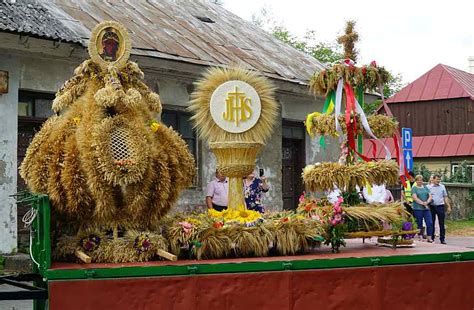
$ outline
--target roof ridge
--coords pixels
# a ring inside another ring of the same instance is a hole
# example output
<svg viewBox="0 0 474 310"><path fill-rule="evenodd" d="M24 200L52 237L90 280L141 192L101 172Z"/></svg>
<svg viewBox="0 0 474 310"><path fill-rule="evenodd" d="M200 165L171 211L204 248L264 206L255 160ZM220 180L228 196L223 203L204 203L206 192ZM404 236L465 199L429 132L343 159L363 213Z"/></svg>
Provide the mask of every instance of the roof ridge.
<svg viewBox="0 0 474 310"><path fill-rule="evenodd" d="M469 98L474 100L474 74L439 63L435 66L407 85L387 100L387 103L397 103L410 102L427 101L440 100L456 98ZM426 86L435 91L431 92L426 90ZM444 72L448 75L443 79L442 77ZM432 74L436 72L441 73L442 74Z"/></svg>
<svg viewBox="0 0 474 310"><path fill-rule="evenodd" d="M449 66L450 65L441 64L441 65L445 70L447 72L451 75L453 79L458 85L458 86L462 88L464 92L466 92L469 96L473 97L474 95L474 74L470 73L466 71ZM470 75L471 80L466 81L459 76L459 75L468 76ZM473 89L471 93L471 90L466 87L469 86L464 83L472 84L470 85Z"/></svg>

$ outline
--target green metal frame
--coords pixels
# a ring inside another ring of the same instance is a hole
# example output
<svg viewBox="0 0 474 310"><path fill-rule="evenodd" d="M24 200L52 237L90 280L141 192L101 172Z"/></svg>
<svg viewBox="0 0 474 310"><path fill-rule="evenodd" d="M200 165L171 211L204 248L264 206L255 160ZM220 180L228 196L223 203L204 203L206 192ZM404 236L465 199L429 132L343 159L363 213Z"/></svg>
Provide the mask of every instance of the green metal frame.
<svg viewBox="0 0 474 310"><path fill-rule="evenodd" d="M37 270L46 281L93 279L103 279L158 276L183 276L228 273L241 273L298 270L381 266L429 263L474 261L474 251L450 253L404 255L371 257L320 259L265 261L251 262L231 262L224 260L219 263L204 263L196 264L191 261L185 265L140 266L89 268L85 265L80 269L51 269L50 211L50 205L47 195L33 195L30 200L34 209L38 211L33 227L33 243L32 254L39 264ZM41 286L47 283L34 283Z"/></svg>
<svg viewBox="0 0 474 310"><path fill-rule="evenodd" d="M58 280L105 279L139 277L162 276L181 276L215 274L224 273L242 273L299 270L343 268L366 267L428 263L457 262L469 261L474 260L474 252L463 252L461 253L421 254L422 255L370 257L357 258L318 259L308 260L280 261L246 262L235 263L195 264L172 266L141 266L110 268L74 269L52 269L47 271L47 279L53 281Z"/></svg>
<svg viewBox="0 0 474 310"><path fill-rule="evenodd" d="M51 246L50 227L51 229L50 220L50 205L48 197L45 195L31 195L32 208L37 211L36 218L32 225L32 250L31 255L40 265L33 264L36 271L44 277L47 271L51 266Z"/></svg>
<svg viewBox="0 0 474 310"><path fill-rule="evenodd" d="M50 203L47 195L39 194L34 194L22 192L17 197L18 202L30 204L31 208L36 211L36 216L30 228L31 230L31 250L30 254L37 263L33 262L33 272L40 274L43 278L43 280L35 280L33 284L37 287L47 289L47 280L46 276L47 272L51 266L51 256L50 217ZM47 300L35 300L33 302L33 309L38 310L43 310L47 309Z"/></svg>

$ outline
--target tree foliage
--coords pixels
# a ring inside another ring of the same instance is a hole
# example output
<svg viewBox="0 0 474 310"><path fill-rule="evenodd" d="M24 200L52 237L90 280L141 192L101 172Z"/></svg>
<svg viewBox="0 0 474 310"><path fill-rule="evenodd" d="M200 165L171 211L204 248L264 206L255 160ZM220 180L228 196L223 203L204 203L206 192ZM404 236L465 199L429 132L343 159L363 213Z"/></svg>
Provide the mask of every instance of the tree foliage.
<svg viewBox="0 0 474 310"><path fill-rule="evenodd" d="M326 42L317 40L317 35L315 30L308 30L302 39L293 34L284 26L283 22L276 19L271 12L270 9L263 7L259 14L252 14L252 22L256 25L268 32L281 41L292 46L297 49L310 55L322 63L327 65L338 62L344 59L344 55L341 51L341 47L335 42Z"/></svg>
<svg viewBox="0 0 474 310"><path fill-rule="evenodd" d="M416 175L422 175L425 182L429 180L430 176L434 173L428 169L425 165L426 164L420 163L422 164L415 164L413 168L413 173Z"/></svg>
<svg viewBox="0 0 474 310"><path fill-rule="evenodd" d="M413 171L415 175L422 175L425 182L429 180L430 176L435 174L439 174L444 182L459 183L473 183L472 175L473 171L471 165L467 161L463 161L454 171L454 173L449 174L447 169L442 170L440 169L431 171L427 168L425 164L422 163L414 165Z"/></svg>
<svg viewBox="0 0 474 310"><path fill-rule="evenodd" d="M389 72L389 78L388 83L384 85L383 92L384 98L386 99L392 96L403 88L406 85L402 82L402 78L400 73L395 75L390 71ZM371 114L375 113L382 103L382 99L378 99L373 102L369 104L366 103L364 107L364 112L367 114Z"/></svg>
<svg viewBox="0 0 474 310"><path fill-rule="evenodd" d="M460 183L473 183L474 180L472 179L473 175L473 170L471 166L466 162L468 161L463 161L454 171L448 180L449 182Z"/></svg>
<svg viewBox="0 0 474 310"><path fill-rule="evenodd" d="M355 30L355 21L350 21L346 22L344 34L332 42L321 41L317 39L317 34L315 30L308 30L302 39L291 33L284 25L283 21L276 19L269 8L263 7L259 13L252 15L252 23L270 33L281 41L292 46L297 49L310 55L325 65L330 65L344 60L346 53L352 60L356 61L359 51L354 47L359 38L359 34ZM402 78L401 74L395 74L389 71L390 75L388 83L384 86L383 93L385 98L389 98L403 87ZM381 104L382 100L377 100L369 104L365 104L364 111L368 114L374 113ZM341 45L339 44L344 44L344 53Z"/></svg>

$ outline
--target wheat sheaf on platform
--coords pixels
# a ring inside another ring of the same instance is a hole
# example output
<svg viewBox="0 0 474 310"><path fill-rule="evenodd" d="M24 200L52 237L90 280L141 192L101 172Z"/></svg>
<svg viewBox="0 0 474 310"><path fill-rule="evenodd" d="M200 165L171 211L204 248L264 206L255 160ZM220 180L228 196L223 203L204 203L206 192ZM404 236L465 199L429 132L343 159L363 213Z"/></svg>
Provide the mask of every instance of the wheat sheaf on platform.
<svg viewBox="0 0 474 310"><path fill-rule="evenodd" d="M362 187L368 184L398 184L398 167L395 161L389 160L380 160L369 162L358 162L352 165L342 165L338 163L330 162L324 162L306 166L303 171L302 175L305 186L311 191L318 191L331 190L336 186L340 189L353 189L357 186Z"/></svg>

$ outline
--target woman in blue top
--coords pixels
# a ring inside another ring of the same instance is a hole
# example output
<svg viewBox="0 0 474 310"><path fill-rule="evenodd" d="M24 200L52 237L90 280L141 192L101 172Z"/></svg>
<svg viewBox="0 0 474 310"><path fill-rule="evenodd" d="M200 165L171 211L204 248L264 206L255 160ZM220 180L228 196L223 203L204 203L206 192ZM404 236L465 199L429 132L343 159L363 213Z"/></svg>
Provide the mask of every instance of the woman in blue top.
<svg viewBox="0 0 474 310"><path fill-rule="evenodd" d="M246 177L245 177L243 181L244 185L244 191L245 201L247 209L257 211L264 214L265 209L262 203L262 196L264 192L268 192L270 186L266 182L266 177L262 175L260 179L255 177L255 172L253 172Z"/></svg>
<svg viewBox="0 0 474 310"><path fill-rule="evenodd" d="M428 188L423 183L423 178L420 174L415 177L415 184L412 188L412 192L413 204L414 215L416 219L418 228L421 230L423 226L423 220L424 218L427 228L428 242L433 242L431 237L433 233L433 224L430 210L429 205L432 200L432 197ZM418 235L421 236L421 234Z"/></svg>

